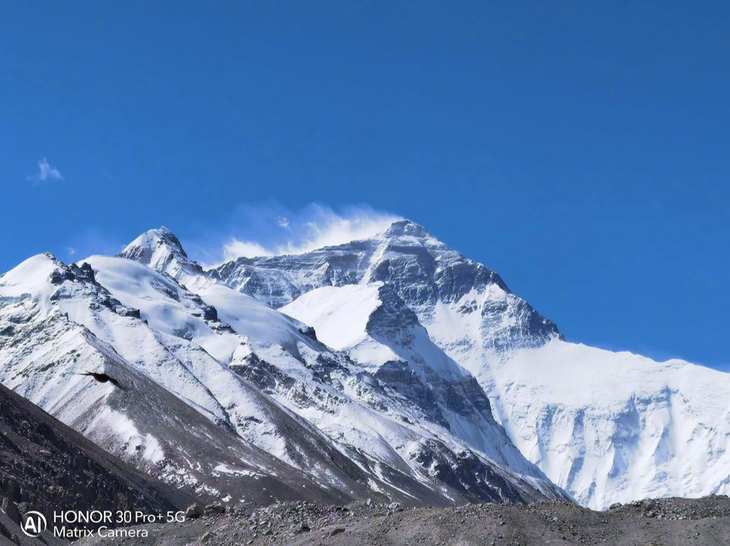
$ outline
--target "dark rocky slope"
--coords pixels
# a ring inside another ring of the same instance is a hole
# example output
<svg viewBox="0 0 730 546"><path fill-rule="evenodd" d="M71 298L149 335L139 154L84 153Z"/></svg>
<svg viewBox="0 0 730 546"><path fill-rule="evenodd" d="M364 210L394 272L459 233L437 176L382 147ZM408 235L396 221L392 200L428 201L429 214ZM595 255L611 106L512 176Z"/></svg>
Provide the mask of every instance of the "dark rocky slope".
<svg viewBox="0 0 730 546"><path fill-rule="evenodd" d="M17 531L16 526L24 512L30 510L41 511L50 522L54 510L140 510L146 513L163 513L169 510L178 510L190 504L194 499L188 492L175 489L147 477L129 465L104 451L81 435L17 394L0 384L0 494L4 518L0 523L0 535L9 540Z"/></svg>

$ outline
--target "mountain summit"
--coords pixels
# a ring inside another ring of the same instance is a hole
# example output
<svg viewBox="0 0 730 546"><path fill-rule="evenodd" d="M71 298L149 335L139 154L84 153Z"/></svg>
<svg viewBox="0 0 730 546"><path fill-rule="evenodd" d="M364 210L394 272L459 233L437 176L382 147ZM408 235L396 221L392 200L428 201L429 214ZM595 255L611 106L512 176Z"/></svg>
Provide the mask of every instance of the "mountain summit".
<svg viewBox="0 0 730 546"><path fill-rule="evenodd" d="M308 291L321 287L380 282L390 285L411 309L415 311L425 325L434 320L437 306L443 312L470 294L474 296L469 309L463 307L459 312L472 316L472 320L484 324L481 333L484 342L496 351L525 347L537 347L560 335L556 325L542 316L525 301L513 294L497 273L463 256L435 238L423 227L409 220L400 220L392 224L386 231L372 238L312 251L301 255L243 258L221 265L215 270L223 282L276 308L286 305Z"/></svg>
<svg viewBox="0 0 730 546"><path fill-rule="evenodd" d="M138 237L123 249L117 256L141 263L161 273L167 274L184 285L191 283L207 284L218 275L205 273L200 265L190 259L176 235L163 226L158 229L149 230Z"/></svg>
<svg viewBox="0 0 730 546"><path fill-rule="evenodd" d="M188 261L188 257L179 240L170 230L163 226L158 229L153 229L146 232L138 237L128 245L125 248L119 255L122 257L158 266L162 265L173 257L178 257Z"/></svg>
<svg viewBox="0 0 730 546"><path fill-rule="evenodd" d="M726 442L730 434L730 409L724 401L730 398L730 375L676 360L662 363L628 353L614 353L566 342L555 324L513 293L497 273L455 252L415 222L404 220L393 223L385 232L371 238L297 255L240 259L216 268L221 280L236 289L304 320L327 325L329 339L347 339L348 315L357 316L354 298L340 298L339 321L327 321L327 299L320 298L322 309L312 297L299 306L297 300L325 288L384 283L413 311L435 345L476 378L488 397L495 416L524 455L585 506L602 509L613 503L658 496L697 496L730 491L730 451ZM360 353L357 345L350 350L356 359ZM376 306L375 300L356 304Z"/></svg>
<svg viewBox="0 0 730 546"><path fill-rule="evenodd" d="M382 235L387 238L392 237L409 236L421 239L430 238L431 234L422 226L408 219L394 221L387 230Z"/></svg>

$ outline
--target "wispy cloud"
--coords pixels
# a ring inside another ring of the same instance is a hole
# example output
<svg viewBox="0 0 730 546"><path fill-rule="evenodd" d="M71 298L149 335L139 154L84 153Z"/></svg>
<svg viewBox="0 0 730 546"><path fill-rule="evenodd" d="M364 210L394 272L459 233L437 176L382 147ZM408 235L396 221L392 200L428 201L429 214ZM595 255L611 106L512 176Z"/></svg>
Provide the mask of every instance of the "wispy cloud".
<svg viewBox="0 0 730 546"><path fill-rule="evenodd" d="M269 256L275 254L274 253L257 242L249 241L241 241L233 238L223 245L223 255L224 261L229 261L234 260L239 257Z"/></svg>
<svg viewBox="0 0 730 546"><path fill-rule="evenodd" d="M240 206L231 223L229 233L223 237L223 243L218 243L219 252L206 252L199 258L209 266L242 257L266 256L288 254L298 254L327 246L331 246L369 237L385 230L393 222L401 218L395 214L378 211L367 205L356 205L343 207L337 210L321 204L311 204L298 211L292 211L275 204L262 206ZM204 244L196 242L191 248L209 248L215 245L208 241Z"/></svg>
<svg viewBox="0 0 730 546"><path fill-rule="evenodd" d="M51 180L62 181L64 178L56 167L52 167L45 157L38 161L38 172L32 175L27 175L27 180L37 183L43 182L47 180Z"/></svg>

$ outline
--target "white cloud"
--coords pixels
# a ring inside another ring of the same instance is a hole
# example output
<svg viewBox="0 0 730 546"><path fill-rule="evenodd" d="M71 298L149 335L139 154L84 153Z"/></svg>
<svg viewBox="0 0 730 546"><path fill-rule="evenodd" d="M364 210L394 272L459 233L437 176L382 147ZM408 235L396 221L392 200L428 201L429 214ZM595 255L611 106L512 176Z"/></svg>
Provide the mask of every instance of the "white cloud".
<svg viewBox="0 0 730 546"><path fill-rule="evenodd" d="M261 244L250 241L241 241L231 237L231 240L224 245L223 249L224 261L229 261L234 260L239 257L247 257L268 256L273 255L271 251L265 248Z"/></svg>
<svg viewBox="0 0 730 546"><path fill-rule="evenodd" d="M340 245L351 241L370 237L385 230L391 224L400 218L394 215L377 212L368 208L358 208L352 209L342 215L336 213L331 209L318 205L314 205L317 211L313 219L305 222L294 231L299 231L303 234L297 239L287 241L283 244L277 245L274 254L298 254L328 246Z"/></svg>
<svg viewBox="0 0 730 546"><path fill-rule="evenodd" d="M76 255L77 254L77 250L76 249L72 247L68 247L67 249L67 253L69 257L72 257Z"/></svg>
<svg viewBox="0 0 730 546"><path fill-rule="evenodd" d="M38 171L36 174L27 176L27 179L36 183L48 180L55 180L62 181L64 178L56 167L51 167L45 157L38 161Z"/></svg>
<svg viewBox="0 0 730 546"><path fill-rule="evenodd" d="M339 245L355 240L371 237L385 230L392 222L402 219L398 215L377 211L366 205L348 206L336 211L329 207L318 204L311 204L298 211L286 210L276 204L258 207L242 206L234 218L231 232L218 255L217 263L234 260L239 257L249 257L291 254L299 254L327 246Z"/></svg>

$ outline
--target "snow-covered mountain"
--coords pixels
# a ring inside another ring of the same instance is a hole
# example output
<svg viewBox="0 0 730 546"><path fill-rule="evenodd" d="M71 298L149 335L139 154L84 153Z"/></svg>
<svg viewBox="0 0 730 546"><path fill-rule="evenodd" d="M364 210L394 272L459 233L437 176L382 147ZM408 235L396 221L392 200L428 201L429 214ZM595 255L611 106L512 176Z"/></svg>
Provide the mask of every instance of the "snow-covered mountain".
<svg viewBox="0 0 730 546"><path fill-rule="evenodd" d="M231 496L266 502L270 497L296 499L304 498L349 499L348 493L334 494L318 486L313 479L233 432L230 418L220 400L214 397L203 382L221 368L202 348L194 346L184 338L165 335L150 328L138 310L124 306L96 281L91 267L66 266L48 255L33 257L0 278L0 381L110 452L171 483L193 485L199 492L221 497ZM252 421L255 432L268 436L274 433L266 427L276 428L279 417L289 433L286 439L296 442L301 436L325 440L310 424L293 425L294 418L252 386L229 372L220 386L239 396L237 409L257 417ZM81 373L104 372L121 384L99 383ZM353 478L349 480L352 490L363 489ZM201 379L192 372L209 367ZM342 472L332 474L343 479Z"/></svg>
<svg viewBox="0 0 730 546"><path fill-rule="evenodd" d="M473 448L495 460L506 461L514 470L530 472L510 442L505 439L503 429L495 425L488 398L473 376L449 357L433 343L415 315L386 283L316 288L280 310L313 326L319 338L330 346L346 351L357 364L373 373L374 377L421 408L429 417L449 430Z"/></svg>
<svg viewBox="0 0 730 546"><path fill-rule="evenodd" d="M496 273L454 251L414 222L400 220L375 237L297 255L242 258L208 271L190 259L173 233L163 227L141 234L116 257L93 256L69 266L48 255L35 256L0 277L0 381L111 452L172 483L193 485L201 493L228 500L312 499L337 502L369 497L435 505L473 501L522 502L564 496L562 489L592 509L646 497L703 495L730 492L730 375L679 361L659 363L630 353L614 353L566 342L554 324L513 293ZM119 381L119 387L77 374L102 371Z"/></svg>
<svg viewBox="0 0 730 546"><path fill-rule="evenodd" d="M490 399L492 412L525 457L539 466L552 481L572 494L581 504L602 509L613 503L658 496L695 496L730 492L730 375L676 360L660 363L630 353L613 353L564 341L555 324L540 315L529 304L511 292L499 275L453 251L414 222L400 220L379 236L300 255L237 259L209 273L228 285L312 325L324 342L347 352L357 364L381 376L398 366L403 370L418 361L419 351L433 370L446 371L415 332L404 334L401 323L425 328L428 340L476 378ZM475 446L480 442L460 431Z"/></svg>
<svg viewBox="0 0 730 546"><path fill-rule="evenodd" d="M418 337L417 347L409 353L398 336L383 341L404 354L406 368L396 361L391 374L370 370L342 351L326 346L309 326L225 285L215 271L207 272L188 258L176 237L164 228L141 235L117 257L95 256L69 266L49 255L35 256L0 277L0 381L111 452L172 483L193 485L199 492L228 501L306 499L341 502L370 496L413 504L446 504L470 501L524 502L564 496L537 467L526 460L493 417L485 393L472 377L431 342L413 314L400 302L403 312L411 313L411 323L395 334ZM100 383L81 373L104 372L118 383Z"/></svg>

